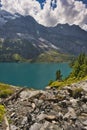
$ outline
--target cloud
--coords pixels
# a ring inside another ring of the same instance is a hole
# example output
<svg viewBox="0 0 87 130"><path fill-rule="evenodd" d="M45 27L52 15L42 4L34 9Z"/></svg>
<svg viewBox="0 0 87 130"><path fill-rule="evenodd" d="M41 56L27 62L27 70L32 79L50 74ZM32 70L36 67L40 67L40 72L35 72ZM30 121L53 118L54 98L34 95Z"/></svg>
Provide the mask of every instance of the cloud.
<svg viewBox="0 0 87 130"><path fill-rule="evenodd" d="M2 5L2 9L6 10L14 14L15 12L19 13L23 15L30 15L34 17L39 23L45 26L54 26L58 24L59 23L63 24L67 23L71 25L73 24L78 25L85 30L87 30L87 10L86 6L82 1L72 0L46 0L46 2L45 2L42 10L40 3L38 1L34 0L7 0L9 1L5 0L1 0Z"/></svg>
<svg viewBox="0 0 87 130"><path fill-rule="evenodd" d="M19 13L23 15L33 15L33 16L37 14L41 9L40 4L35 0L1 0L2 8L3 9L8 11L9 12L14 13L12 14L17 13Z"/></svg>

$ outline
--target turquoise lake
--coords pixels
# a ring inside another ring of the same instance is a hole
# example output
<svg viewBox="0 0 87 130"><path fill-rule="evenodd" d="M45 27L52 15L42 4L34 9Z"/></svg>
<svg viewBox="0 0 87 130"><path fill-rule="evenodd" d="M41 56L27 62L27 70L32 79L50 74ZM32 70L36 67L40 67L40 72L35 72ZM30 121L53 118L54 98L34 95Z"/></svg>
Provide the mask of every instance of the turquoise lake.
<svg viewBox="0 0 87 130"><path fill-rule="evenodd" d="M22 86L32 88L32 87L36 89L44 89L48 84L50 80L55 80L56 76L56 72L59 68L61 70L63 77L64 77L68 76L71 70L71 69L67 63L0 63L0 82L7 83L13 85Z"/></svg>

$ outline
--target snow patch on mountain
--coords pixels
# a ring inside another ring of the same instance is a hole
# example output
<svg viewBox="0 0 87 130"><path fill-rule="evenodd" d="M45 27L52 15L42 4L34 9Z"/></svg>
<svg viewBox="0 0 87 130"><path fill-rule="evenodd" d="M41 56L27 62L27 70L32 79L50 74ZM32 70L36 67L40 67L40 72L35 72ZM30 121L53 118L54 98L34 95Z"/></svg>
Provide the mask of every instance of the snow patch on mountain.
<svg viewBox="0 0 87 130"><path fill-rule="evenodd" d="M45 39L41 37L38 39L42 42L43 42L42 46L40 47L44 46L42 47L54 49L56 50L59 50L59 48L52 43L51 43Z"/></svg>
<svg viewBox="0 0 87 130"><path fill-rule="evenodd" d="M7 21L8 23L8 20L14 19L20 17L20 15L16 14L14 14L14 15L4 10L0 10L0 26L4 25Z"/></svg>

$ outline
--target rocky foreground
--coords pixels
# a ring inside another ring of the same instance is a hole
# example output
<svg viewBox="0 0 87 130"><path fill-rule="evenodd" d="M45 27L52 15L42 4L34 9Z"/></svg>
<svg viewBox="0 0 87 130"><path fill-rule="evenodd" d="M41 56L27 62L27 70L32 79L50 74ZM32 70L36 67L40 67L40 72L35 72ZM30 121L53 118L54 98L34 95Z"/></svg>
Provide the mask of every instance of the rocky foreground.
<svg viewBox="0 0 87 130"><path fill-rule="evenodd" d="M6 116L8 120L8 124L7 129L5 125L7 123L3 122L2 125L1 127L0 125L0 130L87 130L87 81L83 81L83 82L70 85L71 86L66 86L60 90L59 90L55 88L46 89L45 91L39 90L31 90L25 89L19 93L17 97L15 97L7 102L6 107L7 107L7 111Z"/></svg>

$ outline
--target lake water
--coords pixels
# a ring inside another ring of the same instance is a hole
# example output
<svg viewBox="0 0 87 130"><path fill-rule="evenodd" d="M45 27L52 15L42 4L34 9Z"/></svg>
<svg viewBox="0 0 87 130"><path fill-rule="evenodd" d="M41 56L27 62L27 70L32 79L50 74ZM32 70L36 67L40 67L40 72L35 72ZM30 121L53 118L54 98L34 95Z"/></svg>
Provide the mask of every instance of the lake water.
<svg viewBox="0 0 87 130"><path fill-rule="evenodd" d="M44 89L46 87L50 80L55 80L56 76L55 75L57 70L60 69L63 75L63 77L64 77L68 76L71 70L67 63L0 63L0 82L2 82L7 83L12 85L23 86L31 88L32 87L36 89Z"/></svg>

